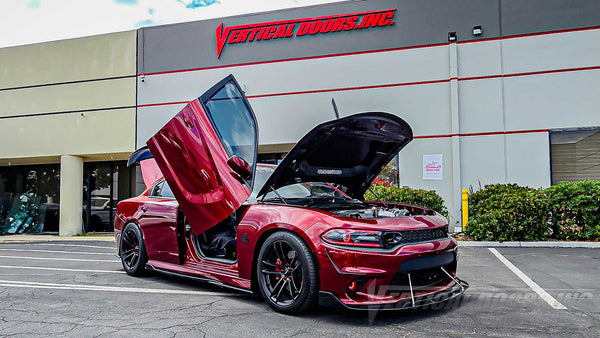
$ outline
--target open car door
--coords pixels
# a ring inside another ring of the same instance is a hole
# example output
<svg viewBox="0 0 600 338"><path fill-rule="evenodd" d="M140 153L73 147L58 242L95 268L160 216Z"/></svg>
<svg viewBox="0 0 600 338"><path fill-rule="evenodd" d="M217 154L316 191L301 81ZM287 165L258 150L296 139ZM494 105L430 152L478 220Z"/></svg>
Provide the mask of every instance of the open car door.
<svg viewBox="0 0 600 338"><path fill-rule="evenodd" d="M258 129L255 116L247 100L234 77L230 74L200 97L187 105L156 134L147 143L150 150L177 200L193 231L197 235L204 232L229 216L250 196L253 187L258 145Z"/></svg>

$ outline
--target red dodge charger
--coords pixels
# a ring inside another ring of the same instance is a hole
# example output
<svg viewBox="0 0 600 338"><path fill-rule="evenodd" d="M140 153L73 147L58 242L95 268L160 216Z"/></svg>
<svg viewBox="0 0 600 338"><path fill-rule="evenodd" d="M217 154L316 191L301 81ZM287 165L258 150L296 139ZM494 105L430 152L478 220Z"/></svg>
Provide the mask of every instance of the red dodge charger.
<svg viewBox="0 0 600 338"><path fill-rule="evenodd" d="M456 277L457 242L449 237L447 220L435 211L414 205L363 201L362 197L381 170L412 138L412 130L406 122L392 114L375 112L357 114L320 124L303 137L277 167L257 164L258 130L255 115L234 77L230 75L185 107L147 142L147 146L132 154L128 164L141 162L147 189L139 196L118 203L115 221L115 234L123 267L128 274L136 276L149 270L191 278L244 291L260 293L267 303L277 311L290 314L300 313L318 304L356 309L404 309L425 306L449 300L462 294L469 285Z"/></svg>

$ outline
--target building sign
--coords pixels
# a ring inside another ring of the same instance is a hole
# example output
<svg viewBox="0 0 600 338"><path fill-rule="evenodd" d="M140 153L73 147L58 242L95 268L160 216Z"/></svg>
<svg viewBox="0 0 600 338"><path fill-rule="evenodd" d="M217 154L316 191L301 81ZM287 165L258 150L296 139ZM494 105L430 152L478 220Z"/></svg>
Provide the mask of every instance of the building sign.
<svg viewBox="0 0 600 338"><path fill-rule="evenodd" d="M423 155L423 180L442 180L443 176L442 155L441 154L437 155Z"/></svg>
<svg viewBox="0 0 600 338"><path fill-rule="evenodd" d="M393 17L396 8L334 15L289 20L259 23L225 27L220 23L216 30L216 43L217 57L219 58L223 49L226 44L234 44L268 40L316 35L346 31L351 31L367 29L377 27L384 27L394 25Z"/></svg>

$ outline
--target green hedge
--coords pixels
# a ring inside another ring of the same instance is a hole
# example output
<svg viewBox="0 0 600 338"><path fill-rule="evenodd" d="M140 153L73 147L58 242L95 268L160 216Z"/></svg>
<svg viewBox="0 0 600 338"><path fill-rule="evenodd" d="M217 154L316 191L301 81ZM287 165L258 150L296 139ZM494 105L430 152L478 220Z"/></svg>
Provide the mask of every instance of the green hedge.
<svg viewBox="0 0 600 338"><path fill-rule="evenodd" d="M552 237L559 239L575 240L580 239L585 240L600 239L600 181L586 180L578 182L562 182L546 189L545 192L549 201L549 210L551 214L551 227L553 231Z"/></svg>
<svg viewBox="0 0 600 338"><path fill-rule="evenodd" d="M448 218L448 211L444 203L443 198L434 191L429 191L421 189L414 189L407 187L401 187L391 186L391 187L380 185L371 187L383 201L411 204L426 207L434 210ZM378 199L368 190L364 196L365 200L374 201Z"/></svg>
<svg viewBox="0 0 600 338"><path fill-rule="evenodd" d="M514 184L501 184L487 185L482 189L469 195L469 220L465 230L466 234L478 240L513 241L521 241L544 240L549 238L573 240L600 240L600 181L587 180L579 182L564 182L545 189L535 189Z"/></svg>
<svg viewBox="0 0 600 338"><path fill-rule="evenodd" d="M464 233L478 240L511 241L532 241L545 239L549 231L548 225L547 198L542 191L527 187L522 187L515 184L495 184L485 186L485 188L473 193L469 197L469 220Z"/></svg>

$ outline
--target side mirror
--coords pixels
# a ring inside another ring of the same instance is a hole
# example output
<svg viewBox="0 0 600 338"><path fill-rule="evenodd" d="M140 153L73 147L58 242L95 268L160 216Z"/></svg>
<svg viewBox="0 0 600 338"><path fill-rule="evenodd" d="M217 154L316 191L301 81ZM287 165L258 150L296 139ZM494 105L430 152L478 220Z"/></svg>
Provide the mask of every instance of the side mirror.
<svg viewBox="0 0 600 338"><path fill-rule="evenodd" d="M228 166L237 174L241 177L245 179L248 179L252 174L252 170L249 164L243 159L237 156L231 156L227 161Z"/></svg>

